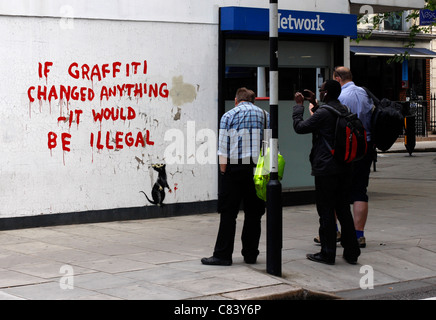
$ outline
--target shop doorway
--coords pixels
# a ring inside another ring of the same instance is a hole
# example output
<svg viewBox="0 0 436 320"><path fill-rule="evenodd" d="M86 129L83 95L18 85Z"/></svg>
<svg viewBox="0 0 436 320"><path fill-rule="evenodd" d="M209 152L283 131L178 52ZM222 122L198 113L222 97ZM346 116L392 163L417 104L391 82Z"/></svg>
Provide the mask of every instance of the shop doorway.
<svg viewBox="0 0 436 320"><path fill-rule="evenodd" d="M225 94L225 100L232 100L237 89L244 86L256 92L257 97L269 97L269 67L226 67L225 78L226 87ZM300 91L306 89L312 90L316 94L325 77L325 72L326 68L291 68L283 67L279 69L279 100L292 100L296 91Z"/></svg>
<svg viewBox="0 0 436 320"><path fill-rule="evenodd" d="M332 69L334 43L327 41L304 41L279 41L279 149L286 160L285 173L282 182L283 191L299 189L313 188L314 183L308 158L311 147L311 135L298 135L294 132L292 122L292 108L294 104L294 95L296 91L307 89L312 90L315 94L319 94L319 88ZM224 107L220 115L234 107L234 99L237 88L246 87L256 92L258 99L255 104L269 112L269 39L230 39L224 40L223 57L222 62L224 62L221 81L222 95Z"/></svg>

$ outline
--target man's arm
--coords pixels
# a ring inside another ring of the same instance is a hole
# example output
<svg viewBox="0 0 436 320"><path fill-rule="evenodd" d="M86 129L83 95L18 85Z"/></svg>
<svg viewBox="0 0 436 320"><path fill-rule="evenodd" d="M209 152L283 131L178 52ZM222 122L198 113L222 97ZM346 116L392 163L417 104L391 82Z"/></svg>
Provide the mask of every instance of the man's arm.
<svg viewBox="0 0 436 320"><path fill-rule="evenodd" d="M226 170L227 164L227 157L220 155L219 158L219 163L220 173L224 174Z"/></svg>
<svg viewBox="0 0 436 320"><path fill-rule="evenodd" d="M226 118L227 117L223 116L220 122L219 136L218 145L218 155L219 167L220 173L224 174L226 170L227 165L228 149L228 134Z"/></svg>

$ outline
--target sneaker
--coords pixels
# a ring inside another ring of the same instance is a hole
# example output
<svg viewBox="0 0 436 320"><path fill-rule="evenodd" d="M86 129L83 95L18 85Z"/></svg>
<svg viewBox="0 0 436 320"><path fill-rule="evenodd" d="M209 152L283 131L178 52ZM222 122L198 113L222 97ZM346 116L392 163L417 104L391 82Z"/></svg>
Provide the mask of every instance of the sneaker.
<svg viewBox="0 0 436 320"><path fill-rule="evenodd" d="M366 241L365 237L362 237L358 238L358 243L360 248L365 248L366 246Z"/></svg>
<svg viewBox="0 0 436 320"><path fill-rule="evenodd" d="M336 242L340 242L341 240L341 232L339 231L337 231L337 235ZM313 239L315 243L319 244L321 243L320 241L320 237L318 236Z"/></svg>

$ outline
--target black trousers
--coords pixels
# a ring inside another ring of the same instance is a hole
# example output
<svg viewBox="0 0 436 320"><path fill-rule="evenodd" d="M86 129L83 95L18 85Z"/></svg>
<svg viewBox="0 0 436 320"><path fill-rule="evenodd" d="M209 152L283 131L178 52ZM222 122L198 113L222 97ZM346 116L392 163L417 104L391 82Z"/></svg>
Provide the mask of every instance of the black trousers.
<svg viewBox="0 0 436 320"><path fill-rule="evenodd" d="M218 258L222 259L231 260L234 248L235 235L236 231L236 221L241 205L244 212L244 221L241 238L242 242L242 254L245 258L252 259L256 259L259 253L258 247L261 234L261 220L262 216L265 212L265 202L257 197L255 190L253 179L253 165L233 165L229 164L225 174L219 176L218 211L220 214L220 223L216 242L213 255Z"/></svg>
<svg viewBox="0 0 436 320"><path fill-rule="evenodd" d="M344 249L343 255L351 259L357 258L360 254L360 249L357 241L353 219L350 206L351 175L348 173L324 176L315 176L316 200L316 205L319 217L319 233L321 244L321 253L324 258L334 261L336 254L336 227L335 212L341 226L341 244Z"/></svg>

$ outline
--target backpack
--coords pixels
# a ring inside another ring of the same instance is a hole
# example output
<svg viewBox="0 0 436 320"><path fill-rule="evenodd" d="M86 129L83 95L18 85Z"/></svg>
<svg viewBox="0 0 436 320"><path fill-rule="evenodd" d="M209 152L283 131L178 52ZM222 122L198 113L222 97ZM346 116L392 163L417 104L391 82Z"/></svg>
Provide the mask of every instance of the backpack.
<svg viewBox="0 0 436 320"><path fill-rule="evenodd" d="M336 123L334 145L333 147L330 146L325 138L323 138L334 157L339 163L350 163L361 159L367 154L367 138L366 131L361 120L357 116L357 114L351 112L347 106L347 113L342 113L335 108L328 105L324 105L321 107L329 110L338 116Z"/></svg>
<svg viewBox="0 0 436 320"><path fill-rule="evenodd" d="M381 100L377 99L368 89L363 87L369 96L373 101L374 104L371 119L371 141L374 143L375 147L382 151L387 151L395 142L402 133L403 135L404 118L402 111L402 105L385 98Z"/></svg>

